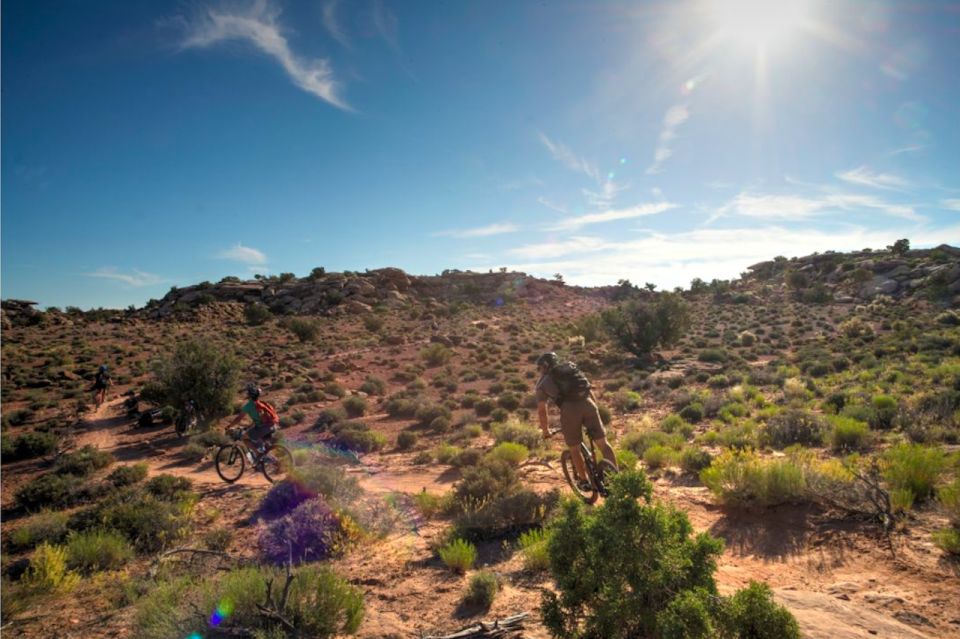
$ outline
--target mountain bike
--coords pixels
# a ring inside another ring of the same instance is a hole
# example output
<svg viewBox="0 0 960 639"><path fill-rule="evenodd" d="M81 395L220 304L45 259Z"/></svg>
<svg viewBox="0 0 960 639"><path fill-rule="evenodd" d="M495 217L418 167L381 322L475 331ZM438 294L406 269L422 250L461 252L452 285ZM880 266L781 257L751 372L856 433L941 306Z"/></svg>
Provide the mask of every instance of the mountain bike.
<svg viewBox="0 0 960 639"><path fill-rule="evenodd" d="M192 400L187 400L179 414L175 422L175 431L178 437L182 438L188 433L196 429L198 425L202 420L202 416L197 409L196 403Z"/></svg>
<svg viewBox="0 0 960 639"><path fill-rule="evenodd" d="M222 445L218 450L215 457L215 465L218 475L226 482L233 483L241 477L248 463L252 462L252 470L262 472L266 479L272 483L284 479L294 467L294 461L291 453L286 447L270 442L264 442L264 448L251 449L242 441L243 435L242 429L232 429L230 433L233 443Z"/></svg>
<svg viewBox="0 0 960 639"><path fill-rule="evenodd" d="M585 486L581 486L576 476L572 455L569 449L563 451L560 458L561 465L566 481L576 495L586 503L591 504L595 503L600 496L606 497L608 493L608 486L610 477L617 472L616 466L599 454L592 441L587 438L586 443L581 434L580 448L588 476L589 489ZM551 436L561 431L558 429L550 431Z"/></svg>

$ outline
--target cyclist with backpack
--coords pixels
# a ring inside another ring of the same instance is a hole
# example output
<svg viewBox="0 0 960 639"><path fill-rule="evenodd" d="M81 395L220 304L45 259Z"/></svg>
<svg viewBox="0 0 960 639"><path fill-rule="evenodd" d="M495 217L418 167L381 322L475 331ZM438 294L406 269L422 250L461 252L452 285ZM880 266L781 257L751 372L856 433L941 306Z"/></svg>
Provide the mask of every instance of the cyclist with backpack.
<svg viewBox="0 0 960 639"><path fill-rule="evenodd" d="M555 353L551 352L539 356L536 362L540 377L535 390L538 406L539 424L545 438L549 436L547 402L552 400L560 409L560 424L565 443L569 448L578 482L588 491L590 484L581 451L582 429L586 427L588 435L610 463L617 467L614 451L607 441L604 429L590 382L574 362L561 362Z"/></svg>
<svg viewBox="0 0 960 639"><path fill-rule="evenodd" d="M246 389L248 400L243 406L240 413L228 424L225 430L229 430L235 426L247 415L254 424L243 433L243 440L248 449L262 452L266 449L266 445L279 425L279 417L274 407L270 404L260 399L261 389L253 382L247 384ZM255 460L251 459L251 463Z"/></svg>
<svg viewBox="0 0 960 639"><path fill-rule="evenodd" d="M110 384L111 380L107 365L100 365L94 379L94 384L91 390L94 396L94 402L97 407L101 406L105 400L106 391Z"/></svg>

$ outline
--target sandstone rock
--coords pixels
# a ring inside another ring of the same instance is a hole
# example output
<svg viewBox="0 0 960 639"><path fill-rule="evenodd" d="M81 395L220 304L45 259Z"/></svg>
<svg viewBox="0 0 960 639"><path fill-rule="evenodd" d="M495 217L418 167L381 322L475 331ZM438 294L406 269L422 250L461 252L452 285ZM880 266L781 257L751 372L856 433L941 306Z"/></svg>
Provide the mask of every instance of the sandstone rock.
<svg viewBox="0 0 960 639"><path fill-rule="evenodd" d="M403 335L388 335L384 338L384 342L389 345L401 345L405 343L405 339Z"/></svg>
<svg viewBox="0 0 960 639"><path fill-rule="evenodd" d="M862 293L864 297L871 298L881 294L888 295L895 293L899 288L899 283L895 280L890 279L882 276L876 276L872 281L867 283L863 288Z"/></svg>
<svg viewBox="0 0 960 639"><path fill-rule="evenodd" d="M400 269L392 267L389 267L370 271L370 274L376 277L378 283L391 284L399 291L406 291L411 285L410 279L405 272Z"/></svg>
<svg viewBox="0 0 960 639"><path fill-rule="evenodd" d="M357 300L350 300L343 305L350 314L362 314L372 312L372 308L370 305Z"/></svg>
<svg viewBox="0 0 960 639"><path fill-rule="evenodd" d="M776 599L793 613L799 623L802 636L808 639L871 639L877 637L885 637L903 639L934 639L934 635L925 633L884 614L872 610L862 605L848 603L828 594L796 590L775 589Z"/></svg>
<svg viewBox="0 0 960 639"><path fill-rule="evenodd" d="M340 373L345 372L349 369L349 365L341 360L335 360L328 365L329 370L336 373Z"/></svg>

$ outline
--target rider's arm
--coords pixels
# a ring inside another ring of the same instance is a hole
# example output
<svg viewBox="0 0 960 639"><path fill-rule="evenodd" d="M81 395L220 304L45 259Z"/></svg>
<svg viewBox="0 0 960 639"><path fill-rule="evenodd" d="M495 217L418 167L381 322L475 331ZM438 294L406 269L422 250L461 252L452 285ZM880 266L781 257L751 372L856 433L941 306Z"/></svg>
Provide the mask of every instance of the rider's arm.
<svg viewBox="0 0 960 639"><path fill-rule="evenodd" d="M540 401L537 408L539 424L544 437L549 437L547 403L544 401Z"/></svg>
<svg viewBox="0 0 960 639"><path fill-rule="evenodd" d="M225 427L225 430L229 430L236 426L242 419L245 414L241 412L235 416L233 420Z"/></svg>

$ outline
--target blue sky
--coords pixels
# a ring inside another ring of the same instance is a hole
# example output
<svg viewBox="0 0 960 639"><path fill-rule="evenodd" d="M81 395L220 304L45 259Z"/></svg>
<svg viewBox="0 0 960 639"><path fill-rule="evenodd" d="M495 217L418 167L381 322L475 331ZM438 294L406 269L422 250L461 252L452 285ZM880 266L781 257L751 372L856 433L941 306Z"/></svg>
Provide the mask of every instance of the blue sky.
<svg viewBox="0 0 960 639"><path fill-rule="evenodd" d="M748 265L775 256L884 246L906 236L915 247L960 241L960 2L677 0L661 2L390 2L386 0L106 2L9 0L2 6L2 295L55 306L125 306L163 295L170 287L235 275L398 266L414 274L506 266L587 286L625 278L672 287L700 278L733 278Z"/></svg>

